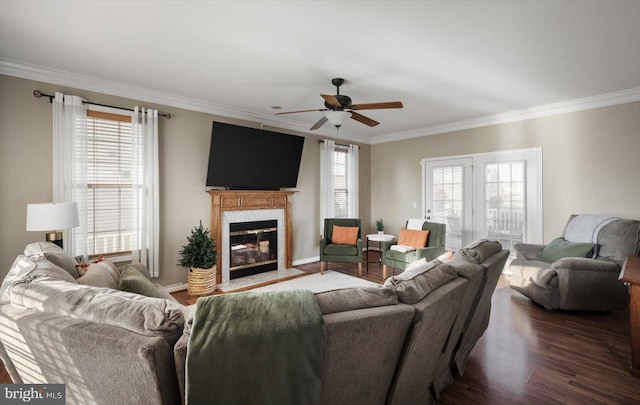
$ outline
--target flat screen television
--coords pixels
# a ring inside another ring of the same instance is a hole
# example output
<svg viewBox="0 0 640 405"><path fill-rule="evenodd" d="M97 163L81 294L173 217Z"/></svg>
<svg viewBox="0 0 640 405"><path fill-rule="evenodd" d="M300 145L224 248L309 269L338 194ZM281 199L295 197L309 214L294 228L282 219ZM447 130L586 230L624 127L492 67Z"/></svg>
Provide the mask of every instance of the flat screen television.
<svg viewBox="0 0 640 405"><path fill-rule="evenodd" d="M281 188L296 188L304 141L304 137L222 123L213 121L206 186L211 187L223 187L228 189L247 190L277 190Z"/></svg>

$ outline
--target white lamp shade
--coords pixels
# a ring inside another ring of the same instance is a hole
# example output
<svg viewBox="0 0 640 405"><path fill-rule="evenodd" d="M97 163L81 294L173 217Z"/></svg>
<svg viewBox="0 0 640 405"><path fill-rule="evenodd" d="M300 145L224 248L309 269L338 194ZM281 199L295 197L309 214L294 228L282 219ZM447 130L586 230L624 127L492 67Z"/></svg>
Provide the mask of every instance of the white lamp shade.
<svg viewBox="0 0 640 405"><path fill-rule="evenodd" d="M330 111L325 114L325 117L329 120L331 124L337 127L342 126L344 122L346 119L351 117L351 113L346 111Z"/></svg>
<svg viewBox="0 0 640 405"><path fill-rule="evenodd" d="M28 204L27 210L26 231L46 231L70 229L79 226L78 204L74 202L72 203L50 203Z"/></svg>

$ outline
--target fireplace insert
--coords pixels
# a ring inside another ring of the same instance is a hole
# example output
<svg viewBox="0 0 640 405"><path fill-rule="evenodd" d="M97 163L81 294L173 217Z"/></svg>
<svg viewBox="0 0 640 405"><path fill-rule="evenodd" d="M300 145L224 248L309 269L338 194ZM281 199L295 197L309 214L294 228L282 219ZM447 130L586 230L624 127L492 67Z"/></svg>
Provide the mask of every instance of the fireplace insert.
<svg viewBox="0 0 640 405"><path fill-rule="evenodd" d="M230 247L230 279L234 279L246 276L279 269L278 266L277 220L268 220L266 221L259 221L232 223L229 225Z"/></svg>

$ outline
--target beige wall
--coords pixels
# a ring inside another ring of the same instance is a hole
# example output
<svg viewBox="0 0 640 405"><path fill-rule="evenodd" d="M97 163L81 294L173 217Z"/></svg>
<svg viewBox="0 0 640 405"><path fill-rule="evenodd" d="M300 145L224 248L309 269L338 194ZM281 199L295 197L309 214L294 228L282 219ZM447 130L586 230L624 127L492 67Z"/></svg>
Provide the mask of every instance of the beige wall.
<svg viewBox="0 0 640 405"><path fill-rule="evenodd" d="M627 104L505 124L376 145L371 146L371 212L372 218L383 218L386 224L385 231L396 234L408 218L421 216L421 167L419 163L422 158L438 157L536 147L543 147L543 212L544 241L548 242L560 234L569 215L573 213L609 214L632 219L640 219L640 103ZM412 208L413 201L417 202L417 208Z"/></svg>
<svg viewBox="0 0 640 405"><path fill-rule="evenodd" d="M133 100L1 75L0 77L0 278L4 277L16 256L21 253L27 243L43 239L43 233L25 231L26 207L28 203L52 201L51 177L52 155L52 107L46 98L38 99L31 94L36 89L48 94L59 91L80 96L95 102L126 107L141 105L172 113L171 120L161 119L159 130L160 143L161 225L161 275L158 282L167 285L187 282L185 270L176 266L179 251L191 229L200 219L207 225L210 220L210 199L205 186L211 126L213 120L255 127L259 127L259 123L243 122L218 116L147 103L137 103ZM318 137L286 130L279 131L306 137L296 193L293 200L293 262L318 257L319 223L319 150ZM360 154L361 184L360 188L361 218L370 218L369 193L370 146L362 144Z"/></svg>

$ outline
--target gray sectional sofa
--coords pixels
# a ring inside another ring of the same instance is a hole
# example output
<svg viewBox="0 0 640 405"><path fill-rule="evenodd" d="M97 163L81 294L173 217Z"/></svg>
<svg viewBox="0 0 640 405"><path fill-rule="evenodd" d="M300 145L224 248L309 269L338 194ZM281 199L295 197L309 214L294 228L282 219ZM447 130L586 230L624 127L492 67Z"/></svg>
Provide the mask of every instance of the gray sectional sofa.
<svg viewBox="0 0 640 405"><path fill-rule="evenodd" d="M185 361L188 349L192 310L168 298L151 298L132 293L77 283L78 275L60 266L70 262L61 259L62 251L50 251L39 254L19 257L0 289L0 356L15 383L66 383L67 403L130 404L179 404L184 401ZM418 261L380 287L341 289L314 294L324 321L326 347L321 385L320 402L326 404L403 404L431 403L453 379L453 373L463 373L471 350L488 325L491 296L509 253L496 242L480 241L459 251L449 263Z"/></svg>

